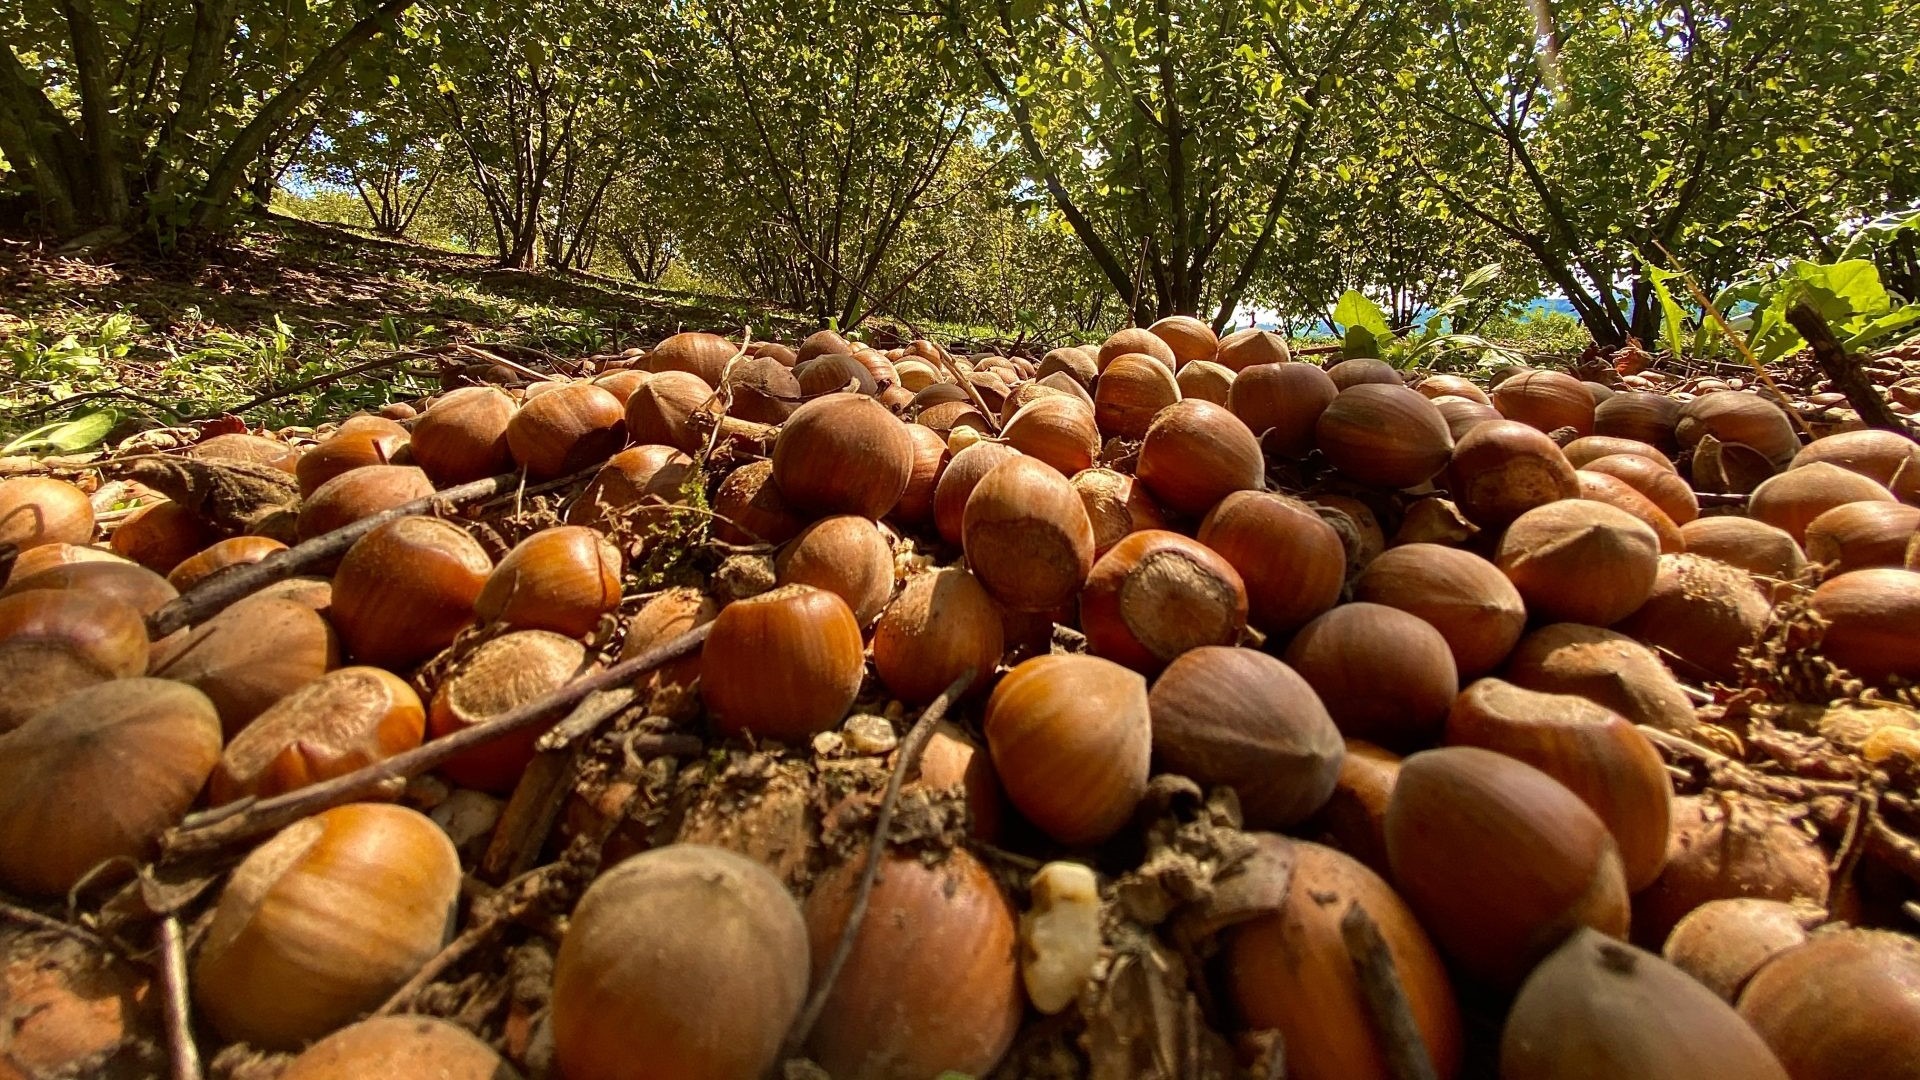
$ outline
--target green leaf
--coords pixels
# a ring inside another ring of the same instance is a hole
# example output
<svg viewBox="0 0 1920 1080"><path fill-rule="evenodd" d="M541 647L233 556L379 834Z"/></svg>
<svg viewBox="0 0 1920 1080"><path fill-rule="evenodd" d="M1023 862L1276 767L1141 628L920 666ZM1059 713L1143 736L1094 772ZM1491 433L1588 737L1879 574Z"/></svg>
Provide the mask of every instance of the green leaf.
<svg viewBox="0 0 1920 1080"><path fill-rule="evenodd" d="M93 445L104 439L120 418L116 411L108 409L84 414L72 420L53 423L28 432L0 448L0 457L30 449L45 449L60 453L73 453Z"/></svg>
<svg viewBox="0 0 1920 1080"><path fill-rule="evenodd" d="M1861 226L1853 235L1839 254L1838 258L1843 261L1856 257L1876 242L1890 241L1907 232L1920 232L1920 207L1910 210L1885 214Z"/></svg>
<svg viewBox="0 0 1920 1080"><path fill-rule="evenodd" d="M1399 367L1411 367L1427 353L1438 353L1450 349L1478 354L1480 364L1507 363L1521 363L1524 357L1514 351L1502 347L1478 335L1461 333L1437 334L1424 341L1407 355Z"/></svg>
<svg viewBox="0 0 1920 1080"><path fill-rule="evenodd" d="M1727 321L1732 328L1750 336L1760 306L1766 304L1768 283L1758 276L1738 279L1725 286L1711 301L1712 305ZM1696 355L1704 353L1714 337L1720 334L1719 326L1703 310L1701 321L1695 332L1692 351ZM1753 304L1754 309L1736 314L1735 308L1742 304Z"/></svg>
<svg viewBox="0 0 1920 1080"><path fill-rule="evenodd" d="M1668 281L1681 276L1678 272L1663 269L1642 257L1641 262L1661 310L1663 343L1670 354L1677 358L1683 355L1686 342L1683 337L1684 323L1684 312L1667 285Z"/></svg>
<svg viewBox="0 0 1920 1080"><path fill-rule="evenodd" d="M1804 342L1798 332L1784 318L1788 299L1787 290L1780 290L1773 298L1771 302L1757 313L1753 330L1748 334L1749 345L1756 359L1764 364L1778 359L1803 346Z"/></svg>
<svg viewBox="0 0 1920 1080"><path fill-rule="evenodd" d="M1375 338L1384 338L1391 335L1391 329L1381 308L1358 290L1349 289L1340 296L1333 313L1334 322L1351 330L1355 328L1365 329Z"/></svg>
<svg viewBox="0 0 1920 1080"><path fill-rule="evenodd" d="M1501 279L1505 273L1500 263L1493 263L1481 267L1468 274L1459 287L1458 294L1465 296L1476 296Z"/></svg>
<svg viewBox="0 0 1920 1080"><path fill-rule="evenodd" d="M1875 317L1890 311L1891 301L1872 262L1858 259L1829 264L1795 261L1791 273L1795 287L1784 290L1806 300L1832 324L1839 326L1852 322L1859 317Z"/></svg>
<svg viewBox="0 0 1920 1080"><path fill-rule="evenodd" d="M1363 326L1353 325L1346 330L1342 345L1342 359L1369 358L1380 358L1380 341L1378 336Z"/></svg>
<svg viewBox="0 0 1920 1080"><path fill-rule="evenodd" d="M1920 303L1901 307L1874 319L1842 341L1843 346L1849 350L1859 349L1909 326L1920 323Z"/></svg>

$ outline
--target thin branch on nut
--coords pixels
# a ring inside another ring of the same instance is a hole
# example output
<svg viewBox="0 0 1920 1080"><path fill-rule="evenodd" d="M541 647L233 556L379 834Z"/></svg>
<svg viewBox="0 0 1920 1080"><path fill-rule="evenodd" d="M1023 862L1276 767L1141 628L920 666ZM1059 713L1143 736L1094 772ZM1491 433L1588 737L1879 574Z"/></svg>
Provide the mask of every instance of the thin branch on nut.
<svg viewBox="0 0 1920 1080"><path fill-rule="evenodd" d="M1437 1075L1387 945L1377 925L1358 902L1352 902L1339 925L1383 1048L1389 1075L1396 1080L1435 1080Z"/></svg>
<svg viewBox="0 0 1920 1080"><path fill-rule="evenodd" d="M886 847L886 840L904 779L912 771L939 722L972 682L972 669L962 673L922 712L900 747L876 819L873 836L867 848L866 858L849 914L834 951L822 969L819 980L788 1037L786 1057L795 1056L811 1034L852 951L868 907L870 896Z"/></svg>
<svg viewBox="0 0 1920 1080"><path fill-rule="evenodd" d="M1000 435L1001 428L994 411L989 409L980 393L966 374L960 371L944 348L936 345L933 350L944 366L967 392L972 402L988 425L992 435Z"/></svg>
<svg viewBox="0 0 1920 1080"><path fill-rule="evenodd" d="M0 918L28 927L65 936L111 955L117 955L120 951L114 943L83 927L5 902L0 902Z"/></svg>
<svg viewBox="0 0 1920 1080"><path fill-rule="evenodd" d="M703 644L712 626L706 623L626 661L580 679L473 726L356 771L248 805L242 812L190 818L164 836L161 849L168 857L213 850L281 828L320 810L364 797L379 786L435 768L461 752L533 726L596 691L626 685L658 667L695 651ZM662 747L681 748L678 742L662 742Z"/></svg>
<svg viewBox="0 0 1920 1080"><path fill-rule="evenodd" d="M389 522L405 517L445 513L504 495L532 494L565 487L594 476L598 466L524 489L522 473L503 474L444 489L433 494L362 519L269 556L260 561L213 576L159 608L148 621L149 636L153 641L210 617L260 589L312 569L340 556L362 537Z"/></svg>
<svg viewBox="0 0 1920 1080"><path fill-rule="evenodd" d="M158 960L164 997L165 1019L174 1080L200 1080L203 1075L199 1051L192 1035L189 993L183 932L177 917L170 915L162 919L156 931L159 955Z"/></svg>

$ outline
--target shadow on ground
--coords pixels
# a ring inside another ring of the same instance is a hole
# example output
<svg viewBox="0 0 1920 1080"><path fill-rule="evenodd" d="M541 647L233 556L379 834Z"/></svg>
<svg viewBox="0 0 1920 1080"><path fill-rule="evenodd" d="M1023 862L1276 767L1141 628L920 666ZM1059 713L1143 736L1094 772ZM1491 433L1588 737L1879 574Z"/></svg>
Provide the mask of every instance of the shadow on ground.
<svg viewBox="0 0 1920 1080"><path fill-rule="evenodd" d="M241 336L273 328L276 315L301 339L336 337L392 318L406 335L422 326L436 326L452 340L489 340L508 336L577 353L587 330L598 330L606 348L646 345L677 329L704 329L733 335L750 323L757 335L797 336L807 329L803 317L754 301L648 289L613 279L581 274L500 270L490 258L368 236L346 228L272 215L257 220L225 250L193 260L164 259L118 250L96 259L62 258L23 238L0 238L0 316L0 334L13 319L24 321L78 311L129 311L157 335L195 337L217 328Z"/></svg>

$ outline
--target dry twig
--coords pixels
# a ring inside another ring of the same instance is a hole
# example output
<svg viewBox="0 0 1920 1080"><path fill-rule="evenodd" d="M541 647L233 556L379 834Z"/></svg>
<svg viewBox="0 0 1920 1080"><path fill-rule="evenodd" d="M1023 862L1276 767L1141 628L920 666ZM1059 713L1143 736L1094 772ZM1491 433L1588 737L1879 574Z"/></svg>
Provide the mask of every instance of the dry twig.
<svg viewBox="0 0 1920 1080"><path fill-rule="evenodd" d="M1002 429L993 410L989 409L978 390L964 373L960 371L945 348L935 344L932 350L959 385L966 389L975 407L989 426L992 434L998 435Z"/></svg>
<svg viewBox="0 0 1920 1080"><path fill-rule="evenodd" d="M83 927L5 902L0 902L0 917L21 925L66 936L106 953L113 954L119 952L114 944L106 939Z"/></svg>
<svg viewBox="0 0 1920 1080"><path fill-rule="evenodd" d="M1910 438L1917 437L1900 416L1892 411L1886 400L1861 370L1857 357L1849 355L1820 313L1807 303L1801 302L1789 307L1785 317L1808 343L1815 361L1835 389L1842 393L1859 417L1870 427L1891 431Z"/></svg>
<svg viewBox="0 0 1920 1080"><path fill-rule="evenodd" d="M476 876L490 883L508 881L534 867L575 783L582 750L577 748L537 753L521 774L474 872Z"/></svg>
<svg viewBox="0 0 1920 1080"><path fill-rule="evenodd" d="M1724 315L1699 287L1692 276L1657 238L1653 243L1666 257L1704 313L1714 321L1724 336L1731 342L1747 361L1759 379L1780 402L1791 400L1774 381L1766 368L1753 353L1745 337L1730 325ZM1793 409L1782 409L1799 433L1811 435L1805 422Z"/></svg>
<svg viewBox="0 0 1920 1080"><path fill-rule="evenodd" d="M372 1013L376 1017L407 1011L419 995L449 969L474 951L498 937L506 928L541 902L552 882L570 872L564 864L554 863L525 872L497 890L476 901L470 926L451 941Z"/></svg>
<svg viewBox="0 0 1920 1080"><path fill-rule="evenodd" d="M581 700L571 713L542 735L536 743L536 750L543 752L561 750L596 730L602 723L619 713L635 700L637 692L629 686L594 692Z"/></svg>
<svg viewBox="0 0 1920 1080"><path fill-rule="evenodd" d="M1396 1080L1436 1080L1437 1075L1386 943L1376 924L1356 900L1341 919L1341 932L1382 1045L1389 1075Z"/></svg>
<svg viewBox="0 0 1920 1080"><path fill-rule="evenodd" d="M212 420L228 414L236 415L272 401L311 389L341 381L356 375L393 366L410 360L423 359L436 355L435 351L409 351L395 353L286 386L268 390L245 402L229 408L188 418L190 420Z"/></svg>
<svg viewBox="0 0 1920 1080"><path fill-rule="evenodd" d="M200 1080L203 1075L199 1051L191 1030L190 1000L182 929L177 918L170 915L161 920L156 932L159 952L158 960L164 997L164 1012L174 1080Z"/></svg>
<svg viewBox="0 0 1920 1080"><path fill-rule="evenodd" d="M850 955L867 910L870 896L886 846L886 840L905 775L912 770L940 720L973 680L973 672L967 671L958 676L941 695L928 705L901 744L876 819L873 836L866 851L866 858L846 923L836 945L789 1036L787 1057L795 1056L806 1041L824 1009L840 973Z"/></svg>
<svg viewBox="0 0 1920 1080"><path fill-rule="evenodd" d="M552 373L544 373L519 363L499 354L491 348L473 346L463 343L457 343L455 348L470 355L475 356L486 362L500 365L537 381L549 381L554 377Z"/></svg>
<svg viewBox="0 0 1920 1080"><path fill-rule="evenodd" d="M233 804L189 818L164 836L161 850L170 857L209 851L277 829L311 814L365 796L382 785L435 768L462 752L540 723L595 691L627 684L650 671L701 647L712 627L706 623L644 653L566 685L480 723L357 771L267 799ZM663 752L682 752L686 735L653 736Z"/></svg>
<svg viewBox="0 0 1920 1080"><path fill-rule="evenodd" d="M1769 775L1759 772L1742 762L1680 736L1646 725L1638 725L1636 729L1659 749L1674 757L1689 759L1703 767L1713 785L1737 790L1760 798L1800 802L1809 800L1816 795L1836 795L1854 797L1860 792L1857 783Z"/></svg>
<svg viewBox="0 0 1920 1080"><path fill-rule="evenodd" d="M201 621L262 588L318 567L341 555L360 538L392 520L426 514L443 514L520 489L524 479L517 471L444 489L434 494L354 522L261 560L214 576L164 605L148 621L149 636L154 640ZM532 493L560 488L590 477L598 470L597 466L527 489Z"/></svg>

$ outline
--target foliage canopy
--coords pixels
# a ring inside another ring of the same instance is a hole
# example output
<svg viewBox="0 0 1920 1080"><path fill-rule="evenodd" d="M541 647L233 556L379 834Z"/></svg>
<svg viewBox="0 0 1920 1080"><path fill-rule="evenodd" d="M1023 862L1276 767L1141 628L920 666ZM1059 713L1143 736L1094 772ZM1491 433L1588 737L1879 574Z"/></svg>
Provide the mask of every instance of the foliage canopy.
<svg viewBox="0 0 1920 1080"><path fill-rule="evenodd" d="M1742 306L1757 302L1756 283L1853 258L1869 266L1890 300L1855 332L1920 294L1915 230L1859 228L1920 202L1920 0L1419 0L687 0L483 0L461 4L407 0L0 0L0 191L8 217L63 237L172 246L208 241L281 188L302 197L348 192L339 210L374 231L487 250L512 269L543 265L758 296L844 328L877 314L1062 337L1184 312L1227 326L1250 318L1417 342L1462 329L1448 298L1471 294L1477 320L1538 296L1564 297L1595 341L1688 349L1715 344L1675 273Z"/></svg>

